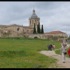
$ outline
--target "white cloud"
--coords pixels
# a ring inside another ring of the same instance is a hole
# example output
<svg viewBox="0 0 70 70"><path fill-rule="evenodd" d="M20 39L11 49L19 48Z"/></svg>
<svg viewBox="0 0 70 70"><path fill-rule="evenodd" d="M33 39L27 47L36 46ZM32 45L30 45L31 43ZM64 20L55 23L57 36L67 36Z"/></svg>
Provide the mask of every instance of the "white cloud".
<svg viewBox="0 0 70 70"><path fill-rule="evenodd" d="M35 9L36 10L36 14L40 17L41 25L43 24L45 31L46 32L54 30L60 30L66 32L68 34L70 34L70 26L69 28L70 24L70 2L0 2L0 24L15 24L13 23L18 24L26 26L30 24L29 23L28 20L32 13L32 10Z"/></svg>
<svg viewBox="0 0 70 70"><path fill-rule="evenodd" d="M29 26L29 24L27 23L29 23L28 19L21 19L13 21L12 21L8 24L16 24L25 26Z"/></svg>

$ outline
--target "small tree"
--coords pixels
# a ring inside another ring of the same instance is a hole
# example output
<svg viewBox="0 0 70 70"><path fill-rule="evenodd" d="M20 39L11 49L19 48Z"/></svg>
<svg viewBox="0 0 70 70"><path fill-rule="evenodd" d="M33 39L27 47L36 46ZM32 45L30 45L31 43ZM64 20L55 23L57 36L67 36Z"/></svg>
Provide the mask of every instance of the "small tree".
<svg viewBox="0 0 70 70"><path fill-rule="evenodd" d="M44 34L42 33L44 33L43 24L40 31L40 33Z"/></svg>
<svg viewBox="0 0 70 70"><path fill-rule="evenodd" d="M40 33L40 22L38 25L38 33Z"/></svg>
<svg viewBox="0 0 70 70"><path fill-rule="evenodd" d="M39 25L37 25L37 33L39 33Z"/></svg>
<svg viewBox="0 0 70 70"><path fill-rule="evenodd" d="M36 34L36 28L34 23L34 27L33 34Z"/></svg>
<svg viewBox="0 0 70 70"><path fill-rule="evenodd" d="M37 27L37 33L40 33L40 24L38 24Z"/></svg>

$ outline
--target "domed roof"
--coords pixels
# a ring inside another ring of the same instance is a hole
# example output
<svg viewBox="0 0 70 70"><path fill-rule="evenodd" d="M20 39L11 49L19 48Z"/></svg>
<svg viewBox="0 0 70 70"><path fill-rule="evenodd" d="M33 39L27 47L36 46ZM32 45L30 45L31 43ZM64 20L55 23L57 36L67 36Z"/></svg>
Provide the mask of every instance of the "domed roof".
<svg viewBox="0 0 70 70"><path fill-rule="evenodd" d="M29 18L31 19L40 18L36 15L35 10L33 10L33 13L31 17Z"/></svg>

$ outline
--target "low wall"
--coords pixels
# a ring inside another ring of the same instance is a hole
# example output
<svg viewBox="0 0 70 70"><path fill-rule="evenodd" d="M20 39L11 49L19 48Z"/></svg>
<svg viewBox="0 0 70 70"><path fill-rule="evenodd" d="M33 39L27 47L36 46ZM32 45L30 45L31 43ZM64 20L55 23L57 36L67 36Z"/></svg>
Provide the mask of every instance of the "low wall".
<svg viewBox="0 0 70 70"><path fill-rule="evenodd" d="M43 34L31 34L27 37L32 38L37 38L44 39L48 39L46 38L48 37Z"/></svg>

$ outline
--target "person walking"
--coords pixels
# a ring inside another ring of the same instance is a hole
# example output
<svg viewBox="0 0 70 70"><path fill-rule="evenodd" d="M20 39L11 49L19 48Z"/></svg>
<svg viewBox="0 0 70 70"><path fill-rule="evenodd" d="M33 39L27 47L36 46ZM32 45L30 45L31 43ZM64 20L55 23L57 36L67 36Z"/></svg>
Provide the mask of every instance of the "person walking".
<svg viewBox="0 0 70 70"><path fill-rule="evenodd" d="M65 40L63 40L61 44L61 48L62 54L62 62L65 63L65 59L66 53L66 48L67 44Z"/></svg>

